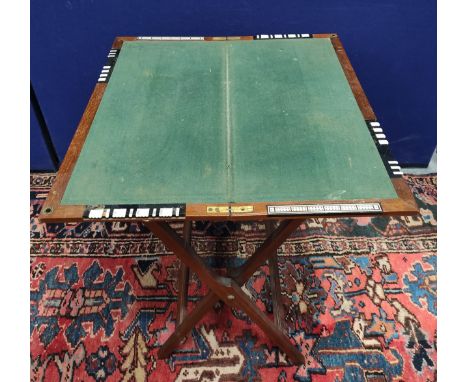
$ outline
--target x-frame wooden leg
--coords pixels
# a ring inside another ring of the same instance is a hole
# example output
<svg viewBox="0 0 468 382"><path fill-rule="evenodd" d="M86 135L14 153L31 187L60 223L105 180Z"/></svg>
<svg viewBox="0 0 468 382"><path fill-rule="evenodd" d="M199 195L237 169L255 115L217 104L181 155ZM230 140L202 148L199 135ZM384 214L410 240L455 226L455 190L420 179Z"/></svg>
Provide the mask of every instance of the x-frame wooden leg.
<svg viewBox="0 0 468 382"><path fill-rule="evenodd" d="M187 302L188 288L188 283L190 275L190 270L182 261L180 264L178 279L178 293L177 312L177 316L176 321L179 326L185 317L186 313ZM184 223L183 234L183 240L186 245L190 245L191 241L192 222L187 219Z"/></svg>
<svg viewBox="0 0 468 382"><path fill-rule="evenodd" d="M198 256L190 245L189 240L184 240L165 222L150 222L145 225L163 241L166 246L178 256L182 263L192 271L196 272L201 280L206 283L210 291L183 320L180 314L180 307L178 313L178 325L175 331L167 340L160 349L158 353L160 358L166 358L211 307L220 299L229 306L241 309L266 333L269 338L282 349L292 362L299 364L304 363L304 358L299 350L293 345L283 331L268 318L242 290L241 286L251 277L256 270L268 260L276 256L277 249L302 222L301 220L286 220L281 222L275 231L271 233L265 241L251 257L240 267L230 272L229 277L220 276L204 264L203 260ZM278 294L279 278L277 278L273 293ZM271 264L270 269L275 268ZM275 321L280 319L275 317Z"/></svg>
<svg viewBox="0 0 468 382"><path fill-rule="evenodd" d="M281 302L281 291L279 275L279 271L277 255L275 250L275 253L268 260L269 273L270 277L271 295L273 308L273 312L275 325L279 328L284 332L284 312L283 305ZM273 221L266 221L266 229L268 236L272 233L274 229Z"/></svg>

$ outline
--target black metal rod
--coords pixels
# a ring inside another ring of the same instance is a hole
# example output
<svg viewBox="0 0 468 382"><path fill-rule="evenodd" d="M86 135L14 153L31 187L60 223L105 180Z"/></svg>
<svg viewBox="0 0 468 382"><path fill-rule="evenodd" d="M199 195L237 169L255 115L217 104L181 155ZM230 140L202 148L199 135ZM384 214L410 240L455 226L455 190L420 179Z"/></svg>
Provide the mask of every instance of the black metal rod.
<svg viewBox="0 0 468 382"><path fill-rule="evenodd" d="M30 99L31 105L38 122L41 132L43 138L46 145L47 150L54 167L55 171L58 171L60 163L55 147L52 141L51 136L41 109L38 100L31 82L30 83Z"/></svg>

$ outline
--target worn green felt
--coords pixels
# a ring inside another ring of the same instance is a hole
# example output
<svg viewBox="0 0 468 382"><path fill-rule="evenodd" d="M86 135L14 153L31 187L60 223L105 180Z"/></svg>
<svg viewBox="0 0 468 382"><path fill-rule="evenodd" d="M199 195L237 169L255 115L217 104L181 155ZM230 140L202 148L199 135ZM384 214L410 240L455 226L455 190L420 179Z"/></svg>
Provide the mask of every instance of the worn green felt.
<svg viewBox="0 0 468 382"><path fill-rule="evenodd" d="M231 51L232 62L231 69L231 95L234 124L233 142L234 164L234 180L233 193L238 200L296 200L382 198L395 198L396 194L372 139L329 39L301 39L260 41L254 44L233 44Z"/></svg>
<svg viewBox="0 0 468 382"><path fill-rule="evenodd" d="M396 194L373 142L329 39L300 39L292 40L200 42L125 42L107 88L62 200L62 204L123 204L184 202L189 203L364 199L369 198L395 198Z"/></svg>
<svg viewBox="0 0 468 382"><path fill-rule="evenodd" d="M62 202L66 204L103 204L180 202L205 200L210 201L224 200L227 188L226 157L226 135L223 90L224 51L214 44L182 43L161 43L133 42L124 44L85 143L66 190Z"/></svg>

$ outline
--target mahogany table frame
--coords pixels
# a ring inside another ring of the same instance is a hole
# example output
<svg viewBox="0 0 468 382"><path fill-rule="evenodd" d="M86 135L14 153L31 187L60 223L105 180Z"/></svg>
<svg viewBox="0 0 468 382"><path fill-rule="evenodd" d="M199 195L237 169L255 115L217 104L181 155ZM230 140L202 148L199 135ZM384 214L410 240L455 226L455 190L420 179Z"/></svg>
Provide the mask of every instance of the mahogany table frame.
<svg viewBox="0 0 468 382"><path fill-rule="evenodd" d="M201 203L187 204L185 216L163 220L159 218L127 219L103 218L98 221L130 221L143 223L154 234L181 260L178 283L179 287L177 322L176 330L160 348L158 354L162 358L167 357L203 316L220 299L229 306L242 309L284 352L293 363L304 363L304 356L290 341L282 329L283 314L280 299L280 286L277 259L277 250L293 231L308 217L321 217L317 214L312 215L270 216L267 212L267 205L287 205L320 203L333 204L328 200L309 201L251 202L242 203L206 204ZM190 245L191 223L196 220L266 220L268 236L266 240L248 260L239 268L230 271L227 277L218 275L206 266ZM83 218L87 205L63 205L61 201L71 175L105 91L108 84L98 82L95 87L46 201L38 218L43 222L80 222L88 219ZM241 289L244 284L259 266L263 265L267 260L270 269L274 323L269 319ZM311 34L310 38L329 38L334 48L361 112L366 121L376 121L376 117L360 84L337 34ZM393 199L340 200L335 203L364 203L379 202L382 208L380 215L417 215L418 210L410 190L402 178L391 178L392 182L398 197ZM189 269L197 273L200 279L208 285L210 292L195 307L189 314L186 310ZM254 36L235 36L231 37L203 37L206 42L225 40L253 40ZM184 221L184 231L182 238L169 225L169 221ZM138 37L118 37L113 41L112 49L119 49L125 41L135 41ZM252 211L233 213L236 207L251 205ZM225 207L216 213L208 212L208 206ZM275 230L271 220L280 220L279 225ZM327 214L322 217L344 216ZM377 213L368 213L367 216L373 216Z"/></svg>

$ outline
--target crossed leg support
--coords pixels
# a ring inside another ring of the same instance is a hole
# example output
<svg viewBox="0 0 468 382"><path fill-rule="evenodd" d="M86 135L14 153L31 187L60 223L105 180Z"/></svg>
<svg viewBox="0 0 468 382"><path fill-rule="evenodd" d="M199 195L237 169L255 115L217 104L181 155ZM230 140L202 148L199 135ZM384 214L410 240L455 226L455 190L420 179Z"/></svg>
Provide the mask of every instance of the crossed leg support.
<svg viewBox="0 0 468 382"><path fill-rule="evenodd" d="M301 220L285 220L271 233L266 240L248 260L240 267L230 272L228 277L220 276L207 266L190 245L190 221L184 225L184 240L165 222L149 222L145 224L181 260L181 269L179 275L185 279L179 282L179 292L177 321L178 325L174 333L167 339L158 352L159 358L167 358L175 348L214 304L220 299L226 304L234 308L243 310L267 335L272 341L280 347L293 363L301 364L305 361L302 353L293 345L283 331L279 323L281 322L278 299L279 293L279 281L276 254L277 249L302 222ZM241 286L247 281L260 266L264 264L268 260L271 273L275 323L270 320L242 290ZM188 275L188 269L197 273L200 279L209 287L210 291L195 307L189 314L185 315L185 306L181 308L180 305L186 303L186 289L181 289L182 281L186 282Z"/></svg>
<svg viewBox="0 0 468 382"><path fill-rule="evenodd" d="M176 321L178 326L182 322L186 314L187 301L188 291L188 283L190 275L190 271L188 267L182 261L180 264L178 279L178 288L177 315ZM185 221L183 231L183 238L185 245L190 246L191 240L191 236L192 226L191 221Z"/></svg>

